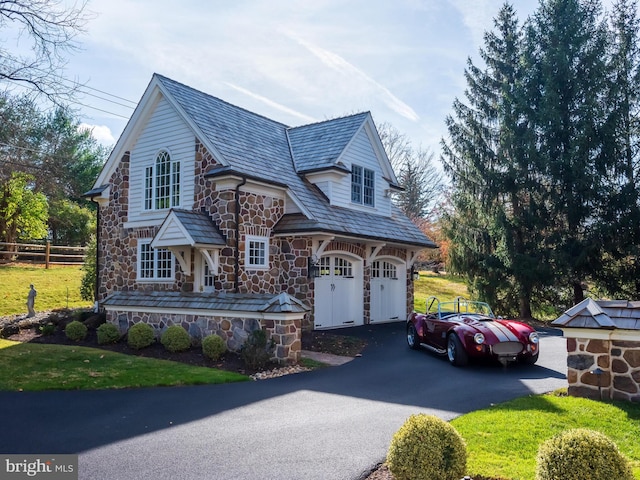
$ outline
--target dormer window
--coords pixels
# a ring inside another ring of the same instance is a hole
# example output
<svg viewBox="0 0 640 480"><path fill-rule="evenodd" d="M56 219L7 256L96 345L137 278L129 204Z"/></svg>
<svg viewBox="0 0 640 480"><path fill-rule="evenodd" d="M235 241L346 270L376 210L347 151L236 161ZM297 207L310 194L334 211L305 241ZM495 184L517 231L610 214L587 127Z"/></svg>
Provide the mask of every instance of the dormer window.
<svg viewBox="0 0 640 480"><path fill-rule="evenodd" d="M144 206L145 210L157 210L166 209L179 206L180 202L180 161L171 161L171 156L167 150L161 150L156 157L154 165L145 169L145 191Z"/></svg>
<svg viewBox="0 0 640 480"><path fill-rule="evenodd" d="M375 174L373 170L370 170L358 165L352 165L351 194L352 202L374 207L375 189Z"/></svg>

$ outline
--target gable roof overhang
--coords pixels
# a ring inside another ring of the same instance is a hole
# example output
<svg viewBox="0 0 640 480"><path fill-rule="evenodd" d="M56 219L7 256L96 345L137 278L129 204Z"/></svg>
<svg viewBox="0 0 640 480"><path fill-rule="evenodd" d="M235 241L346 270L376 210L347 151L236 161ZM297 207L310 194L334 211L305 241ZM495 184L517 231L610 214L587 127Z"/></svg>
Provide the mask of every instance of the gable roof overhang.
<svg viewBox="0 0 640 480"><path fill-rule="evenodd" d="M167 248L173 253L186 275L191 274L191 249L194 248L202 254L212 272L217 272L219 265L219 250L226 246L226 241L210 217L206 213L176 209L171 209L151 242L151 248Z"/></svg>
<svg viewBox="0 0 640 480"><path fill-rule="evenodd" d="M229 165L223 156L209 140L199 127L167 90L162 81L162 76L154 74L152 78L114 147L94 184L94 189L109 183L109 180L118 166L122 157L126 154L146 123L145 120L150 117L161 98L166 99L172 106L185 123L193 130L194 134L214 157L219 164Z"/></svg>

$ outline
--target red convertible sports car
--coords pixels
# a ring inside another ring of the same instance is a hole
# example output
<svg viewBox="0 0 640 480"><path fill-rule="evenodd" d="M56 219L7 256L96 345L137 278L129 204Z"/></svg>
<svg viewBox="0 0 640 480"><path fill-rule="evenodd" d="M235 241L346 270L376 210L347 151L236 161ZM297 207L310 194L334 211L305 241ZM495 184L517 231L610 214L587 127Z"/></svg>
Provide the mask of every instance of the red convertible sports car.
<svg viewBox="0 0 640 480"><path fill-rule="evenodd" d="M472 358L488 358L497 360L504 365L510 362L520 361L531 365L537 361L539 353L539 334L529 325L516 321L496 318L488 304L483 302L469 301L459 297L451 302L441 302L435 297L429 297L427 301L426 313L412 313L407 322L407 341L410 348L415 349L423 347L442 355L446 355L453 366L464 366Z"/></svg>

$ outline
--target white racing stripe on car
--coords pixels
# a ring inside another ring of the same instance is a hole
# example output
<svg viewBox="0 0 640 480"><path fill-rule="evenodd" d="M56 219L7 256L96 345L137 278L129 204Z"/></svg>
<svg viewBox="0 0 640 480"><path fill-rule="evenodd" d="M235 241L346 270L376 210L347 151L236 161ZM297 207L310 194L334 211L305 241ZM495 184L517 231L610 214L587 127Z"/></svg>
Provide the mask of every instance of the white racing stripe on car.
<svg viewBox="0 0 640 480"><path fill-rule="evenodd" d="M487 323L487 325L495 336L497 337L499 341L518 341L518 339L509 329L497 322L493 321Z"/></svg>

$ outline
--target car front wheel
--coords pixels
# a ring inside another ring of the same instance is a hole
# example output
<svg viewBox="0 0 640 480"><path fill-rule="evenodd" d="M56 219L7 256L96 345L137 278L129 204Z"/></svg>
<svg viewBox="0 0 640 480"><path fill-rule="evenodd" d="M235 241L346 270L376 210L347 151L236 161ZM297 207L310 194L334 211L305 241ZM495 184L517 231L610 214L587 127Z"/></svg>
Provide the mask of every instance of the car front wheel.
<svg viewBox="0 0 640 480"><path fill-rule="evenodd" d="M449 335L447 342L447 353L448 359L451 364L455 366L465 366L468 362L468 357L459 339L455 333Z"/></svg>
<svg viewBox="0 0 640 480"><path fill-rule="evenodd" d="M539 355L537 352L535 355L527 356L523 358L523 363L530 365L534 365L537 361L539 357Z"/></svg>
<svg viewBox="0 0 640 480"><path fill-rule="evenodd" d="M416 329L412 322L407 325L407 342L409 347L414 350L419 348L419 341Z"/></svg>

